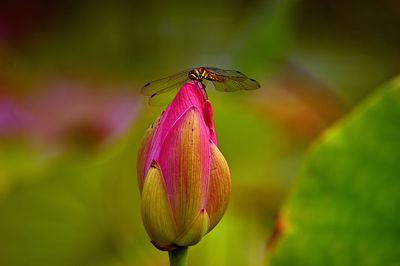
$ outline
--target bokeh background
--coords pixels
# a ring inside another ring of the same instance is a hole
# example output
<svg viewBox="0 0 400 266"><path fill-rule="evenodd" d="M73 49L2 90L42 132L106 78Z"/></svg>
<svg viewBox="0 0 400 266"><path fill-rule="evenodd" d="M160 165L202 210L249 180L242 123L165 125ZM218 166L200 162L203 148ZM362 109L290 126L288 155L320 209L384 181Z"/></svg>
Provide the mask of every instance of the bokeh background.
<svg viewBox="0 0 400 266"><path fill-rule="evenodd" d="M143 84L191 67L208 66L238 70L260 81L262 89L250 92L220 93L209 90L219 147L230 165L232 180L232 197L227 213L217 227L189 251L190 265L261 265L265 263L276 219L293 183L307 149L322 132L347 114L379 85L397 74L400 68L400 2L395 0L370 1L304 0L164 1L160 0L138 1L17 0L0 2L0 265L87 266L168 265L167 254L154 248L145 232L140 215L140 199L136 176L136 160L139 143L146 129L162 111L162 107L150 107L139 91Z"/></svg>

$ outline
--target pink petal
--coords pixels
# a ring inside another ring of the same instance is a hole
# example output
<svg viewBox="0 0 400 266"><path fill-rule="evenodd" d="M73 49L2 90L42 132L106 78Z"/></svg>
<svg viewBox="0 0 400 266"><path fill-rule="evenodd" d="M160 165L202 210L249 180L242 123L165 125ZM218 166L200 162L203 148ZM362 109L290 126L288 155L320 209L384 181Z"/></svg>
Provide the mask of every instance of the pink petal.
<svg viewBox="0 0 400 266"><path fill-rule="evenodd" d="M231 187L230 180L230 174L228 165L225 159L222 154L219 150L216 145L212 144L210 146L210 172L208 192L207 200L206 205L206 209L209 215L210 219L210 226L209 230L216 226L222 217L228 205L230 197L230 191Z"/></svg>
<svg viewBox="0 0 400 266"><path fill-rule="evenodd" d="M211 104L208 100L205 103L205 121L209 129L210 133L210 138L215 145L217 146L217 142L214 125L213 122L213 112Z"/></svg>
<svg viewBox="0 0 400 266"><path fill-rule="evenodd" d="M147 130L141 141L141 142L137 159L137 172L140 191L141 192L142 192L144 181L147 171L145 171L146 161L148 159L154 135L155 134L160 116L155 120L155 121Z"/></svg>
<svg viewBox="0 0 400 266"><path fill-rule="evenodd" d="M170 200L177 224L180 230L186 230L198 214L200 209L205 205L208 184L209 172L209 157L210 153L209 136L209 131L203 119L201 111L196 107L192 106L182 115L171 129L166 137L162 147L158 162L161 168L165 181Z"/></svg>
<svg viewBox="0 0 400 266"><path fill-rule="evenodd" d="M159 157L161 147L168 133L180 117L191 107L196 107L200 112L200 113L207 125L207 133L209 138L216 144L215 130L212 121L212 111L211 104L207 101L204 98L201 85L197 82L190 82L183 85L172 102L169 105L163 113L156 133L150 148L150 152L146 161L145 168L145 172L149 168L151 161Z"/></svg>

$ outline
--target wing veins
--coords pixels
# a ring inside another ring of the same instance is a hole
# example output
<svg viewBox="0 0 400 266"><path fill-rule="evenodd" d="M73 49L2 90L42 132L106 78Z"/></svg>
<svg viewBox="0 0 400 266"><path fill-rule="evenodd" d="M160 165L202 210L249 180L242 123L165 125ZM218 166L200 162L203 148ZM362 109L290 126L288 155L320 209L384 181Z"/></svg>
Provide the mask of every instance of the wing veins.
<svg viewBox="0 0 400 266"><path fill-rule="evenodd" d="M182 82L182 83L188 79L187 75L189 70L185 70L177 73L171 76L170 76L153 81L149 83L148 83L141 88L141 94L147 96L151 96L155 93L159 93L159 92L164 90L166 87L170 87Z"/></svg>

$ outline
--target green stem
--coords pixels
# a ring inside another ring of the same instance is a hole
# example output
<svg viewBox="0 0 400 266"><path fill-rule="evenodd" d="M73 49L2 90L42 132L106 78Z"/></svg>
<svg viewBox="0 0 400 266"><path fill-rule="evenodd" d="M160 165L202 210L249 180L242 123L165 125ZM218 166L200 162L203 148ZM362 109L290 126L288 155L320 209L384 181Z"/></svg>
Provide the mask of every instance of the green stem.
<svg viewBox="0 0 400 266"><path fill-rule="evenodd" d="M178 248L172 251L168 251L169 255L170 266L187 266L188 261L187 256L188 247L178 247Z"/></svg>

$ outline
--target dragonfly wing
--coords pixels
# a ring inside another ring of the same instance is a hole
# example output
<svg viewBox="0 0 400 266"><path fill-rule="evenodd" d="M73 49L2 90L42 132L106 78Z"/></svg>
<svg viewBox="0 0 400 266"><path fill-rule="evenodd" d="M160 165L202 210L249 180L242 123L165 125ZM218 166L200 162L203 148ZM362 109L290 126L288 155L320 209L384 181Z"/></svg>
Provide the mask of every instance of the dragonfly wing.
<svg viewBox="0 0 400 266"><path fill-rule="evenodd" d="M211 67L206 69L215 74L224 78L222 81L212 81L213 85L217 89L215 90L228 92L242 90L254 90L260 88L260 84L256 80L249 78L240 71L232 70L225 70Z"/></svg>
<svg viewBox="0 0 400 266"><path fill-rule="evenodd" d="M172 101L172 100L175 96L177 92L186 82L190 81L191 80L187 77L186 79L178 81L178 82L156 92L151 95L149 99L149 105L156 106L162 106L167 104Z"/></svg>
<svg viewBox="0 0 400 266"><path fill-rule="evenodd" d="M211 67L206 67L207 70L218 75L226 77L236 77L249 78L241 72L236 70L227 70Z"/></svg>
<svg viewBox="0 0 400 266"><path fill-rule="evenodd" d="M164 106L168 104L172 101L180 87L179 86L175 86L159 94L155 94L154 96L150 97L148 101L149 105L154 106Z"/></svg>
<svg viewBox="0 0 400 266"><path fill-rule="evenodd" d="M242 90L254 90L260 88L260 84L256 81L252 79L246 78L239 78L227 77L222 81L212 81L213 84L216 90L220 91L229 92L237 91Z"/></svg>
<svg viewBox="0 0 400 266"><path fill-rule="evenodd" d="M183 85L185 82L189 80L188 75L189 70L185 70L185 71L180 72L168 77L153 81L144 85L141 90L141 93L146 96L151 96L162 91L167 92L165 91L167 88L171 89L175 86Z"/></svg>

